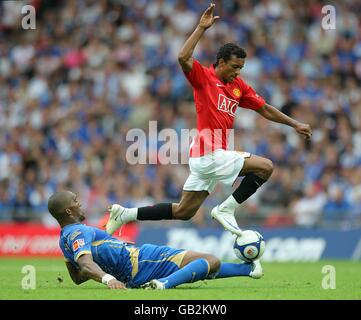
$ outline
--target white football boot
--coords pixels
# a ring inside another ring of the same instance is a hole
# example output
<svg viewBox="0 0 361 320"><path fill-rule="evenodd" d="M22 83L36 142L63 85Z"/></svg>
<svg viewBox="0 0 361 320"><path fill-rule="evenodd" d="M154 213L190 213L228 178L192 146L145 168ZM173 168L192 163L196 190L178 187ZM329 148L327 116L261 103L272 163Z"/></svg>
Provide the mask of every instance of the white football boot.
<svg viewBox="0 0 361 320"><path fill-rule="evenodd" d="M255 279L259 279L264 275L262 267L260 261L260 259L257 259L252 262L252 270L249 275L251 277Z"/></svg>
<svg viewBox="0 0 361 320"><path fill-rule="evenodd" d="M165 284L158 280L154 279L142 285L141 288L148 290L150 289L161 290L165 290Z"/></svg>
<svg viewBox="0 0 361 320"><path fill-rule="evenodd" d="M106 225L106 232L111 235L119 228L124 224L128 222L125 218L126 213L127 209L123 207L118 204L113 204L113 205L109 207L109 212L110 214L109 219Z"/></svg>
<svg viewBox="0 0 361 320"><path fill-rule="evenodd" d="M239 228L234 215L234 211L231 210L227 208L226 207L221 210L218 205L212 209L211 214L212 218L218 221L225 229L238 236L242 236L242 230Z"/></svg>

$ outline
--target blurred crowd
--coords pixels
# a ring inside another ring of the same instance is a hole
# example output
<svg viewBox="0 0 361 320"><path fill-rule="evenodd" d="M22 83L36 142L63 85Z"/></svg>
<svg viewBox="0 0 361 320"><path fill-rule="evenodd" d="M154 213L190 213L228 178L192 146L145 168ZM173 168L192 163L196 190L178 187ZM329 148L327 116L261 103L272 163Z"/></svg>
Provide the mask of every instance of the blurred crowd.
<svg viewBox="0 0 361 320"><path fill-rule="evenodd" d="M169 165L130 165L127 161L127 132L133 128L149 131L149 121L157 121L157 129L172 128L176 130L196 128L192 91L177 62L178 51L197 24L200 15L209 3L203 0L94 0L54 1L29 1L0 2L0 219L4 221L40 221L46 224L54 223L47 212L47 198L56 190L66 188L78 192L90 222L97 223L109 204L116 202L125 206L138 207L159 202L178 201L189 170L187 164ZM203 36L194 54L205 66L214 63L218 48L224 43L235 42L246 49L247 57L241 76L271 104L300 121L310 124L314 131L311 141L303 140L289 127L269 122L250 110L239 110L236 120L235 148L270 158L276 166L270 180L240 208L237 216L241 225L260 224L269 226L296 225L304 227L331 226L346 228L361 226L361 25L361 4L360 0L331 1L307 0L216 0L216 14L222 18ZM198 225L210 225L210 208L225 199L233 190L219 184L191 222ZM21 7L30 3L37 9L36 30L24 30L21 26ZM336 29L322 29L322 7L327 4L336 6ZM147 144L147 154L156 154L161 145Z"/></svg>

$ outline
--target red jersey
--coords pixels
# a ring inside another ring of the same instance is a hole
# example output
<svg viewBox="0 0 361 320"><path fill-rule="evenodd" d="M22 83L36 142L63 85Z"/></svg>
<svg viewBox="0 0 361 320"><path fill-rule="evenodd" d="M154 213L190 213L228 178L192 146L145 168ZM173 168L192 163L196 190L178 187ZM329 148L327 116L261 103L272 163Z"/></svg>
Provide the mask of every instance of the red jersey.
<svg viewBox="0 0 361 320"><path fill-rule="evenodd" d="M192 141L190 149L190 157L199 157L218 149L222 149L227 150L229 131L233 129L235 113L238 107L256 110L260 109L266 103L264 99L257 94L254 89L237 76L231 83L224 83L216 76L214 66L208 68L201 65L198 61L194 59L191 71L185 72L185 76L192 85L197 115L197 134Z"/></svg>

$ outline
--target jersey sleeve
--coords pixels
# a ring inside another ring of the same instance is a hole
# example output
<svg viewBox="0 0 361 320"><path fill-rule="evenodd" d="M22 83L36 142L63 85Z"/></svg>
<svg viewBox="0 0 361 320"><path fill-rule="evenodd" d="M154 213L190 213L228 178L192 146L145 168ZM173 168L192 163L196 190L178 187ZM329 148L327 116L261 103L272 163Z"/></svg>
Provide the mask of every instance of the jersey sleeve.
<svg viewBox="0 0 361 320"><path fill-rule="evenodd" d="M192 87L196 88L200 88L203 84L204 82L205 72L204 68L205 69L200 63L198 60L194 59L193 62L192 69L188 72L184 72L185 75L188 80L192 86Z"/></svg>
<svg viewBox="0 0 361 320"><path fill-rule="evenodd" d="M242 95L239 101L239 105L240 107L254 110L257 110L263 107L266 103L266 101L262 98L264 97L259 96L253 88L244 82L242 84Z"/></svg>
<svg viewBox="0 0 361 320"><path fill-rule="evenodd" d="M86 226L79 226L79 227L69 234L67 241L72 253L74 261L78 261L79 257L85 254L91 254L91 246L95 236L94 231Z"/></svg>
<svg viewBox="0 0 361 320"><path fill-rule="evenodd" d="M72 264L72 256L71 251L68 245L63 243L60 243L60 247L62 251L65 263L66 262L71 262Z"/></svg>

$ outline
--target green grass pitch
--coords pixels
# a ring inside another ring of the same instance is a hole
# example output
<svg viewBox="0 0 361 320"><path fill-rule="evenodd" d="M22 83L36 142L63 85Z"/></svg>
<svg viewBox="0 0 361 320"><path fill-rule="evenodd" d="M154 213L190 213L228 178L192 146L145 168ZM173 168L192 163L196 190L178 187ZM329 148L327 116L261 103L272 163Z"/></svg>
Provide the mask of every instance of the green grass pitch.
<svg viewBox="0 0 361 320"><path fill-rule="evenodd" d="M8 259L0 258L0 300L29 300L34 299L49 300L67 300L71 299L84 300L88 299L105 300L117 299L126 300L260 300L327 300L331 299L340 300L346 299L351 300L361 300L361 263L345 261L324 261L309 263L263 263L265 276L261 279L257 280L245 277L201 281L191 284L185 284L174 289L163 291L158 291L138 289L124 290L109 290L103 285L91 280L78 286L73 284L67 272L64 262L60 259L22 259L12 258ZM27 275L22 272L22 268L27 265L34 266L36 271L36 289L22 289L22 278ZM335 283L336 289L322 289L322 283L329 283L329 273L322 273L323 268L326 264L334 267L336 271Z"/></svg>

